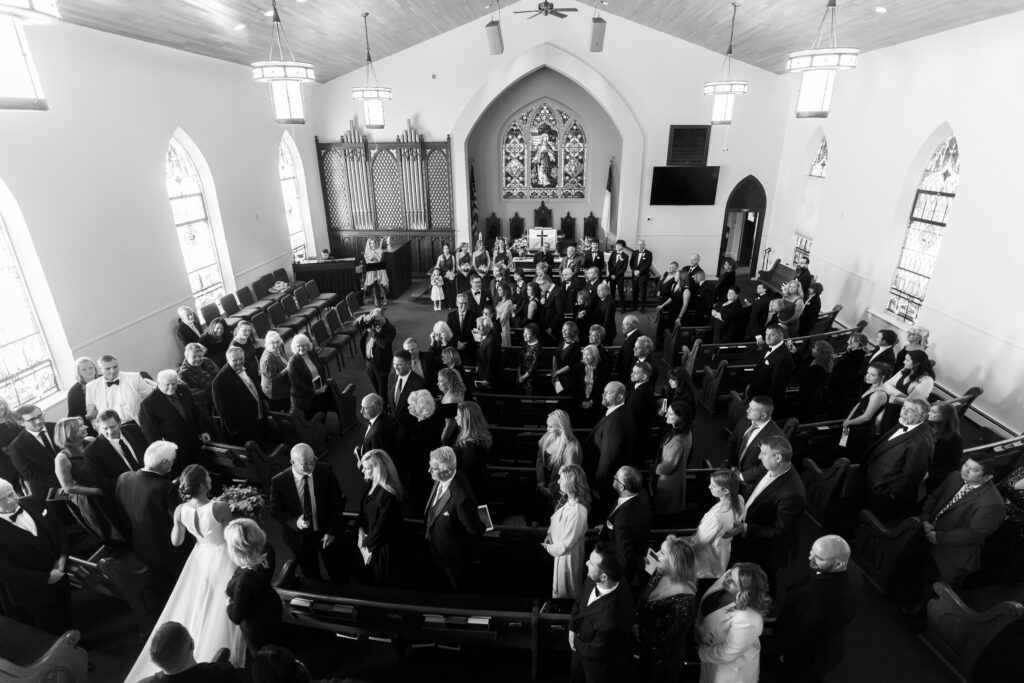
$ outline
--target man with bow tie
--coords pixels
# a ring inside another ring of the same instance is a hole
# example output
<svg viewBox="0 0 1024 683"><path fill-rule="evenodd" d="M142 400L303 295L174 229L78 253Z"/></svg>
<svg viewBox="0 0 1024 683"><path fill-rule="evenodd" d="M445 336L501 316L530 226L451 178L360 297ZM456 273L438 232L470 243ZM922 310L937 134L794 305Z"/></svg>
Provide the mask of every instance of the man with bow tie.
<svg viewBox="0 0 1024 683"><path fill-rule="evenodd" d="M110 355L104 355L97 360L102 376L90 381L85 387L86 403L86 420L90 422L96 419L98 414L111 409L116 410L123 423L136 423L141 403L156 388L155 383L144 378L138 372L120 371L117 357Z"/></svg>
<svg viewBox="0 0 1024 683"><path fill-rule="evenodd" d="M425 512L425 533L435 565L443 572L452 590L456 592L465 591L470 577L469 570L477 540L486 530L478 512L476 498L467 480L457 471L456 456L451 447L441 447L430 452L428 470L434 483Z"/></svg>
<svg viewBox="0 0 1024 683"><path fill-rule="evenodd" d="M0 553L0 580L6 593L6 604L12 606L14 613L8 616L55 635L61 635L70 628L70 585L65 571L68 547L63 524L49 511L41 499L30 496L19 501L17 493L8 481L0 479Z"/></svg>
<svg viewBox="0 0 1024 683"><path fill-rule="evenodd" d="M625 680L625 669L629 660L632 635L634 604L629 587L625 585L623 561L616 547L609 542L599 541L586 562L587 574L584 586L573 607L570 618L569 643L572 653L570 680L574 683L612 683Z"/></svg>
<svg viewBox="0 0 1024 683"><path fill-rule="evenodd" d="M931 430L925 422L929 406L923 399L909 398L904 403L900 413L899 424L881 436L870 448L866 458L867 465L866 473L870 496L867 507L881 519L900 520L915 513L922 493L922 485L934 452L934 438Z"/></svg>
<svg viewBox="0 0 1024 683"><path fill-rule="evenodd" d="M765 343L767 347L764 356L760 358L752 373L746 391L747 399L760 395L770 396L774 402L776 416L784 415L786 391L792 377L794 364L792 355L785 343L785 334L782 328L772 324L765 332Z"/></svg>
<svg viewBox="0 0 1024 683"><path fill-rule="evenodd" d="M646 250L646 244L644 240L638 240L637 248L630 256L629 265L632 276L632 308L641 312L645 310L650 272L653 260L652 252Z"/></svg>

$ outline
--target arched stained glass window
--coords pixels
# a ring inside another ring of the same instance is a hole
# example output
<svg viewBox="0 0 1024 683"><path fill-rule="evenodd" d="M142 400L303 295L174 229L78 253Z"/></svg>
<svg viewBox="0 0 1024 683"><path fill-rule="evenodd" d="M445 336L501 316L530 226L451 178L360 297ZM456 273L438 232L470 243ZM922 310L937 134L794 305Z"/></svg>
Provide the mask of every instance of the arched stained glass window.
<svg viewBox="0 0 1024 683"><path fill-rule="evenodd" d="M181 250L197 310L206 304L217 302L224 293L224 281L213 228L210 221L203 185L195 164L180 142L172 137L168 147L165 164L167 190Z"/></svg>
<svg viewBox="0 0 1024 683"><path fill-rule="evenodd" d="M282 138L279 148L279 173L291 249L294 255L294 259L298 261L305 258L307 249L305 229L299 192L299 183L296 171L296 161L286 139Z"/></svg>
<svg viewBox="0 0 1024 683"><path fill-rule="evenodd" d="M810 168L809 175L813 177L824 178L827 176L828 157L828 147L826 138L823 135L818 150L813 160Z"/></svg>
<svg viewBox="0 0 1024 683"><path fill-rule="evenodd" d="M514 115L502 129L503 199L555 198L576 199L586 198L587 140L583 127L576 114L562 105L547 99L525 107Z"/></svg>
<svg viewBox="0 0 1024 683"><path fill-rule="evenodd" d="M948 218L959 182L959 166L958 145L955 137L951 134L939 145L924 171L916 193L898 264L890 289L886 310L901 320L911 323L916 322L925 297L944 234Z"/></svg>

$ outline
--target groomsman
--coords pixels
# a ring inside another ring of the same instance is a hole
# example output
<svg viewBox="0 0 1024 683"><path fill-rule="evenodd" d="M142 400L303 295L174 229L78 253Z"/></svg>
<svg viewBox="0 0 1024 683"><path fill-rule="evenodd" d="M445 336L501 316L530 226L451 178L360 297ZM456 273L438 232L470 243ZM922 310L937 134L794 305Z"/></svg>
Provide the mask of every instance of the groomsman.
<svg viewBox="0 0 1024 683"><path fill-rule="evenodd" d="M639 311L644 312L646 304L648 283L650 278L650 271L654 257L651 252L646 250L646 244L644 240L640 240L637 245L637 249L630 257L629 265L632 277L632 304L633 310L637 310L639 304Z"/></svg>

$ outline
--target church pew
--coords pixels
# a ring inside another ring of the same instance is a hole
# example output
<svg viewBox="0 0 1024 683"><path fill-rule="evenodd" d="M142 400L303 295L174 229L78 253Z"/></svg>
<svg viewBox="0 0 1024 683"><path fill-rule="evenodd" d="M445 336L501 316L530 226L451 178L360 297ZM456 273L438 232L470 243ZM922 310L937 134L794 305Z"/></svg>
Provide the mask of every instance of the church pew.
<svg viewBox="0 0 1024 683"><path fill-rule="evenodd" d="M0 632L3 636L0 640L0 681L22 681L32 683L46 683L58 681L67 681L71 683L88 683L88 656L86 650L76 646L81 638L78 630L70 630L57 637L31 626L0 615Z"/></svg>
<svg viewBox="0 0 1024 683"><path fill-rule="evenodd" d="M697 394L697 400L698 404L710 413L715 414L718 403L720 387L723 378L729 365L728 361L724 360L720 360L715 368L708 366L704 367L700 385Z"/></svg>
<svg viewBox="0 0 1024 683"><path fill-rule="evenodd" d="M554 410L561 409L572 414L577 403L569 396L529 396L479 392L475 392L475 399L489 420L499 425L533 427L545 427L547 415Z"/></svg>
<svg viewBox="0 0 1024 683"><path fill-rule="evenodd" d="M758 277L753 281L764 285L768 290L782 296L782 285L796 278L796 270L789 266L782 264L781 259L776 259L775 263L767 270L758 270Z"/></svg>
<svg viewBox="0 0 1024 683"><path fill-rule="evenodd" d="M70 554L68 560L68 574L73 586L78 587L87 586L103 594L128 603L140 632L144 632L153 627L162 607L162 603L154 591L153 577L149 568L133 553L126 549L104 545L86 559Z"/></svg>
<svg viewBox="0 0 1024 683"><path fill-rule="evenodd" d="M211 442L203 444L199 462L210 471L212 477L229 482L252 482L268 492L272 477L290 466L286 445L281 444L268 454L254 441L249 441L244 448L225 443Z"/></svg>
<svg viewBox="0 0 1024 683"><path fill-rule="evenodd" d="M861 522L856 531L854 556L866 579L881 593L887 593L891 580L901 559L921 533L921 520L917 517L911 517L903 520L897 526L890 528L880 522L874 514L867 510L860 510Z"/></svg>
<svg viewBox="0 0 1024 683"><path fill-rule="evenodd" d="M805 514L819 527L823 530L830 529L829 518L830 511L834 512L835 503L841 491L841 486L850 466L850 461L846 458L839 458L824 473L813 460L805 460L802 476L806 493L806 503Z"/></svg>

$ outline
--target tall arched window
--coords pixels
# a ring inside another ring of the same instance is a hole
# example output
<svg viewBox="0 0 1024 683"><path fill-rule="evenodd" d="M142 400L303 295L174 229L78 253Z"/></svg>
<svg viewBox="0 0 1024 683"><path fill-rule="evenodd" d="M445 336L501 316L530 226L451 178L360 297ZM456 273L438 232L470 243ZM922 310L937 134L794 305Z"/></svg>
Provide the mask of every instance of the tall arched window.
<svg viewBox="0 0 1024 683"><path fill-rule="evenodd" d="M523 108L510 118L502 130L503 199L552 198L585 199L587 163L587 138L577 114L562 105L552 101L543 100Z"/></svg>
<svg viewBox="0 0 1024 683"><path fill-rule="evenodd" d="M202 181L195 164L183 146L176 138L172 138L168 147L165 163L167 189L180 247L197 309L208 303L216 303L224 293L224 280L213 227L210 218Z"/></svg>
<svg viewBox="0 0 1024 683"><path fill-rule="evenodd" d="M938 147L925 169L917 189L897 268L890 289L886 310L901 320L911 323L916 322L927 291L934 265L937 259L942 240L959 181L958 144L951 133Z"/></svg>
<svg viewBox="0 0 1024 683"><path fill-rule="evenodd" d="M300 199L300 184L297 172L297 160L292 148L293 144L285 132L279 147L279 173L290 243L295 260L300 260L305 258L307 251L307 245L304 216Z"/></svg>

